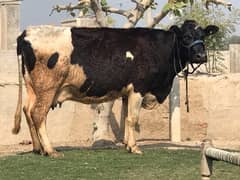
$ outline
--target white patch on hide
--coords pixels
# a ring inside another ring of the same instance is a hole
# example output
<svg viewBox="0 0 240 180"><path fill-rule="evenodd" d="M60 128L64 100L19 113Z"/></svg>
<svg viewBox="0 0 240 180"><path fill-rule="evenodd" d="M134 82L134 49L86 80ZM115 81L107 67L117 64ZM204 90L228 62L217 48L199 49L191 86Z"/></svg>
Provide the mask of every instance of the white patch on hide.
<svg viewBox="0 0 240 180"><path fill-rule="evenodd" d="M24 39L30 42L33 49L38 51L38 53L42 54L42 53L51 55L56 52L58 52L60 57L70 57L71 54L73 49L71 35L71 31L70 27L62 27L47 25L43 25L39 26L31 26L27 28L26 33L27 31L27 35Z"/></svg>
<svg viewBox="0 0 240 180"><path fill-rule="evenodd" d="M132 61L133 59L134 61L134 56L130 51L126 51L126 57L127 59Z"/></svg>

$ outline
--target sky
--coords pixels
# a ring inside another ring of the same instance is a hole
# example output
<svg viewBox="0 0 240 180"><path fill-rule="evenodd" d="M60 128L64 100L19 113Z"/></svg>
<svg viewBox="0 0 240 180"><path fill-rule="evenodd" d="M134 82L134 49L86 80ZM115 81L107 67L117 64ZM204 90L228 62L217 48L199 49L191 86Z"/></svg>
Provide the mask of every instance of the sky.
<svg viewBox="0 0 240 180"><path fill-rule="evenodd" d="M27 26L32 25L50 24L55 25L59 25L61 21L72 18L69 14L65 12L59 13L56 12L49 16L53 6L57 4L62 5L72 3L72 4L76 4L77 0L24 0L21 2L20 21L20 26L21 30L25 29ZM113 5L114 7L119 8L121 3L123 8L125 7L129 7L132 3L128 3L131 1L130 0L108 0L109 4ZM115 16L114 18L116 18L117 26L122 26L122 25L125 21L125 19L119 16ZM240 8L240 0L227 0L232 3L234 8L235 7ZM166 3L167 0L156 0L156 2L160 5L157 7L162 8L162 5ZM237 32L234 34L240 35L240 25L238 26L237 27ZM169 23L166 21L169 21L166 17L163 23ZM144 24L143 20L140 24L140 26Z"/></svg>

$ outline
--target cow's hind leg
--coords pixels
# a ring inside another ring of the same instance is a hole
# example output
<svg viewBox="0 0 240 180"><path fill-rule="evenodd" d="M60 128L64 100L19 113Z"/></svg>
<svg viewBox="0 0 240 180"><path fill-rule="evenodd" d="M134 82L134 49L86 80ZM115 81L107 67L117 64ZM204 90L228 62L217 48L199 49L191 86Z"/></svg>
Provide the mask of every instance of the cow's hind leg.
<svg viewBox="0 0 240 180"><path fill-rule="evenodd" d="M125 125L127 129L124 130L127 131L127 135L126 133L125 135L127 139L127 148L131 153L142 154L141 150L140 150L136 144L135 129L137 121L138 123L139 114L142 102L142 98L143 99L140 93L130 92L129 96L128 97L128 110Z"/></svg>
<svg viewBox="0 0 240 180"><path fill-rule="evenodd" d="M52 104L53 98L55 94L55 91L44 91L44 93L40 93L36 98L36 101L32 110L31 113L36 129L41 145L43 148L43 153L52 157L59 157L63 156L63 154L55 151L52 146L49 140L46 129L46 123L47 115Z"/></svg>
<svg viewBox="0 0 240 180"><path fill-rule="evenodd" d="M32 88L30 84L25 81L26 82L27 96L27 101L24 107L23 106L23 111L25 115L30 132L32 140L33 146L33 152L36 153L40 154L43 151L40 143L39 138L36 131L35 125L32 119L31 115L31 111L34 105L36 97Z"/></svg>

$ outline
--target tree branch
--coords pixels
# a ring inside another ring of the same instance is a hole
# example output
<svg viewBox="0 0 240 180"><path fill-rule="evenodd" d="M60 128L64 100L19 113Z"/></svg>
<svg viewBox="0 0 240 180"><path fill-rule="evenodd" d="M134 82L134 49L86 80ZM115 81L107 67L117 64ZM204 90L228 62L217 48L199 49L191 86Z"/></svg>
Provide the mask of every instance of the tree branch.
<svg viewBox="0 0 240 180"><path fill-rule="evenodd" d="M231 10L232 4L229 2L224 1L226 0L206 0L206 8L208 9L209 4L212 4L210 3L218 5L222 5L226 7L230 10Z"/></svg>
<svg viewBox="0 0 240 180"><path fill-rule="evenodd" d="M131 0L132 2L136 4L136 6L140 5L141 3L137 0Z"/></svg>
<svg viewBox="0 0 240 180"><path fill-rule="evenodd" d="M163 18L167 16L170 11L169 9L165 10L164 9L164 8L159 12L158 12L156 16L154 17L153 18L151 22L149 23L148 27L151 28L155 27ZM174 0L168 0L167 4L162 7L165 7L168 3L174 3Z"/></svg>
<svg viewBox="0 0 240 180"><path fill-rule="evenodd" d="M79 0L78 4L74 5L73 5L70 3L69 5L65 5L63 6L57 5L53 7L51 13L48 15L50 16L52 15L54 11L60 12L65 10L67 11L71 11L69 12L76 10L76 9L80 10L84 8L85 7L89 7L90 3L90 1L88 0Z"/></svg>
<svg viewBox="0 0 240 180"><path fill-rule="evenodd" d="M139 1L135 0L130 0L133 2L137 4L139 4Z"/></svg>
<svg viewBox="0 0 240 180"><path fill-rule="evenodd" d="M99 0L90 0L90 3L91 7L95 14L97 22L101 27L103 27L107 26L106 19L105 15L103 13L102 8L99 2Z"/></svg>
<svg viewBox="0 0 240 180"><path fill-rule="evenodd" d="M167 16L167 14L171 11L167 10L169 11L163 11L163 10L159 12L152 20L148 26L150 28L152 28L156 26L163 18Z"/></svg>
<svg viewBox="0 0 240 180"><path fill-rule="evenodd" d="M54 11L60 12L65 10L68 11L73 11L73 10L82 8L82 6L74 5L71 4L67 5L63 5L65 6L58 5L54 6L51 11L49 15L50 17L52 15Z"/></svg>
<svg viewBox="0 0 240 180"><path fill-rule="evenodd" d="M131 14L127 11L125 10L124 10L111 7L102 7L102 10L105 12L107 12L121 15L127 17Z"/></svg>
<svg viewBox="0 0 240 180"><path fill-rule="evenodd" d="M130 14L127 18L128 18L128 22L124 25L124 28L130 28L135 26L139 20L139 19L143 17L143 15L145 12L150 6L154 1L155 0L143 0L140 2L139 2L135 0L132 1L138 4L137 5L135 9L129 10Z"/></svg>

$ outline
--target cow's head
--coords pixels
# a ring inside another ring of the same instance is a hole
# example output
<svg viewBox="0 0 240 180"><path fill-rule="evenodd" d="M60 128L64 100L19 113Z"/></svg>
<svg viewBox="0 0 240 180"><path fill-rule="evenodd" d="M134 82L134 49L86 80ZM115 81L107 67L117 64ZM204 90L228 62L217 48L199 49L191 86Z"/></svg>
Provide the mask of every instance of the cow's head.
<svg viewBox="0 0 240 180"><path fill-rule="evenodd" d="M183 25L179 28L179 27L174 25L169 30L175 32L178 41L178 45L179 51L181 58L190 63L198 63L198 64L207 62L207 57L204 45L204 38L217 32L219 28L218 27L214 25L210 25L205 28L203 28L197 24L194 20L186 20Z"/></svg>

